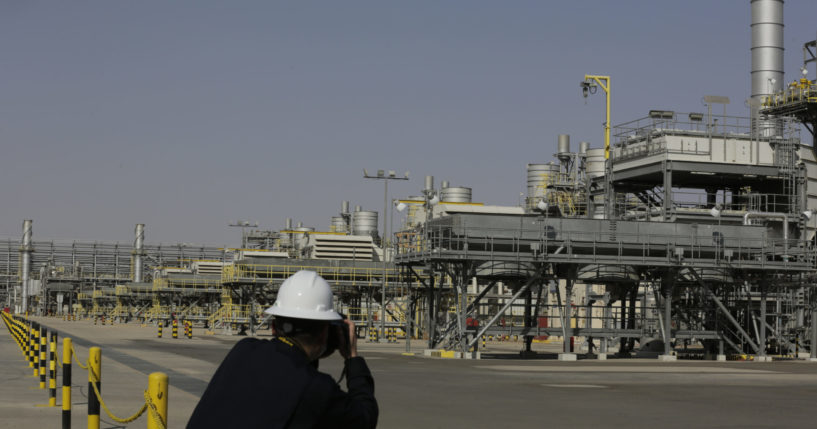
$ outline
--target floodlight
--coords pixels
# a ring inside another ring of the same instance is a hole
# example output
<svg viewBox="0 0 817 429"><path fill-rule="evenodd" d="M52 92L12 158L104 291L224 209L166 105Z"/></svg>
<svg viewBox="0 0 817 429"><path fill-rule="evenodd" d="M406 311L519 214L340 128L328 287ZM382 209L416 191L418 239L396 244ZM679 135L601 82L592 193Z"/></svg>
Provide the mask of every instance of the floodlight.
<svg viewBox="0 0 817 429"><path fill-rule="evenodd" d="M545 212L548 208L548 203L543 200L540 200L537 204L537 208L541 211Z"/></svg>
<svg viewBox="0 0 817 429"><path fill-rule="evenodd" d="M434 205L438 204L440 201L439 197L435 195L429 200L429 204Z"/></svg>
<svg viewBox="0 0 817 429"><path fill-rule="evenodd" d="M807 210L801 213L807 220L810 220L812 217L814 213L812 210Z"/></svg>
<svg viewBox="0 0 817 429"><path fill-rule="evenodd" d="M710 215L713 217L717 218L720 217L721 213L721 209L720 211L717 207L713 207L710 211Z"/></svg>
<svg viewBox="0 0 817 429"><path fill-rule="evenodd" d="M405 203L401 202L400 202L396 205L396 209L398 212L402 212L406 209L407 205Z"/></svg>

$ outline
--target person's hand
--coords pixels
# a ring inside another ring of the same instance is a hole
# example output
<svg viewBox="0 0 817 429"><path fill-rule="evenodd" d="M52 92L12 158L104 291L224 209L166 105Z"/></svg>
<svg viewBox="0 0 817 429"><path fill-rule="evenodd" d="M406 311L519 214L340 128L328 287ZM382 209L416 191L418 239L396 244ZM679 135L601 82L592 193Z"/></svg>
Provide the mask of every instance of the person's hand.
<svg viewBox="0 0 817 429"><path fill-rule="evenodd" d="M338 329L348 329L348 335L340 335L341 340L339 341L342 343L339 348L339 351L344 359L347 359L358 356L356 347L357 341L355 326L353 322L347 319L343 320L344 326L338 327Z"/></svg>

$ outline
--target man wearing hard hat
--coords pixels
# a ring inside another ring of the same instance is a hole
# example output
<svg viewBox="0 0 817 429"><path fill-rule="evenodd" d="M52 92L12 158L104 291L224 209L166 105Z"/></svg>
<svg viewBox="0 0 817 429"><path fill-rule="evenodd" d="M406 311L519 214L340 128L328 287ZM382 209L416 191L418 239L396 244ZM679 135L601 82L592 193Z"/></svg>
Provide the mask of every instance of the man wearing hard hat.
<svg viewBox="0 0 817 429"><path fill-rule="evenodd" d="M279 290L276 302L264 312L273 315L273 338L269 340L250 338L239 341L228 354L217 370L188 422L187 428L375 428L377 423L378 408L374 395L374 381L364 359L357 354L354 324L334 311L331 286L316 273L311 271L299 271L284 281ZM329 356L337 348L345 360L344 370L348 392L344 392L328 374L318 372L318 359Z"/></svg>

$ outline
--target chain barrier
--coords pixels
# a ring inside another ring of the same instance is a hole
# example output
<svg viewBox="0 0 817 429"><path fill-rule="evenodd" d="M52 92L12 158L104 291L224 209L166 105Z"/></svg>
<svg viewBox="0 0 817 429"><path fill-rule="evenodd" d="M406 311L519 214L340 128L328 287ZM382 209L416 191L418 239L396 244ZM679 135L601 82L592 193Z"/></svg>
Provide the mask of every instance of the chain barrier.
<svg viewBox="0 0 817 429"><path fill-rule="evenodd" d="M100 380L100 376L93 368L90 361L91 357L86 360L85 365L81 362L73 345L74 344L70 344L70 351L79 367L89 372L90 385L101 407L110 418L116 422L121 424L125 424L133 422L147 412L149 416L148 427L154 427L160 429L167 429L167 424L166 420L153 400L148 389L144 390L144 401L137 412L126 418L120 418L113 414L103 399L98 384ZM166 412L167 376L161 373L153 373L151 376L150 389L154 389L153 377L158 376L163 379L163 387L165 398L160 393L158 397L163 410ZM22 323L14 321L13 319L5 314L2 314L2 319L8 329L12 332L12 336L17 340L11 325L18 326L22 329ZM18 341L18 346L23 347L23 343ZM64 364L70 366L70 359L69 362ZM66 413L65 408L62 413ZM70 342L70 338L66 339Z"/></svg>
<svg viewBox="0 0 817 429"><path fill-rule="evenodd" d="M72 343L71 348L72 355L74 356L76 362L81 369L89 369L89 366L84 366L80 361L78 357L78 355Z"/></svg>
<svg viewBox="0 0 817 429"><path fill-rule="evenodd" d="M100 392L97 386L97 382L99 381L99 377L88 364L88 370L94 381L90 383L98 399L100 404L110 418L116 422L124 424L129 423L137 419L147 410L148 406L147 402L142 404L141 408L133 415L127 418L121 418L114 415L110 410L104 401Z"/></svg>
<svg viewBox="0 0 817 429"><path fill-rule="evenodd" d="M157 426L161 429L167 429L166 423L163 419L156 406L153 402L147 390L145 390L144 393L145 401L145 405L150 409L149 415Z"/></svg>

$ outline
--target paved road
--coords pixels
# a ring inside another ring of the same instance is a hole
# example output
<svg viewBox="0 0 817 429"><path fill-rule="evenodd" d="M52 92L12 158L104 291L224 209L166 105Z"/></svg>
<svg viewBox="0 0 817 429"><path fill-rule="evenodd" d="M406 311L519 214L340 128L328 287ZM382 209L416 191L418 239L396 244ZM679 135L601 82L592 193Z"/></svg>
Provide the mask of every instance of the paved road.
<svg viewBox="0 0 817 429"><path fill-rule="evenodd" d="M720 363L697 361L670 363L642 360L623 360L564 362L549 360L487 359L479 360L447 360L402 356L402 345L380 345L362 344L362 352L368 359L376 380L376 393L381 409L380 428L486 428L524 426L529 427L578 428L584 427L627 428L655 427L664 428L710 427L714 428L817 427L817 413L813 412L817 393L817 364L798 362L757 363L747 362ZM171 427L182 427L212 372L238 337L199 336L191 340L156 339L152 328L124 327L100 327L81 322L71 323L43 321L84 340L101 344L107 368L103 385L116 399L133 397L131 384L141 383L145 373L160 370L171 373L171 382L176 390L171 390ZM342 361L335 356L322 361L321 369L337 377L340 373ZM17 365L11 373L21 372L20 381L27 373ZM1 359L16 359L13 353L1 353ZM141 418L131 427L144 427ZM11 394L0 386L3 396ZM115 379L125 386L113 385ZM3 369L4 377L11 371Z"/></svg>

